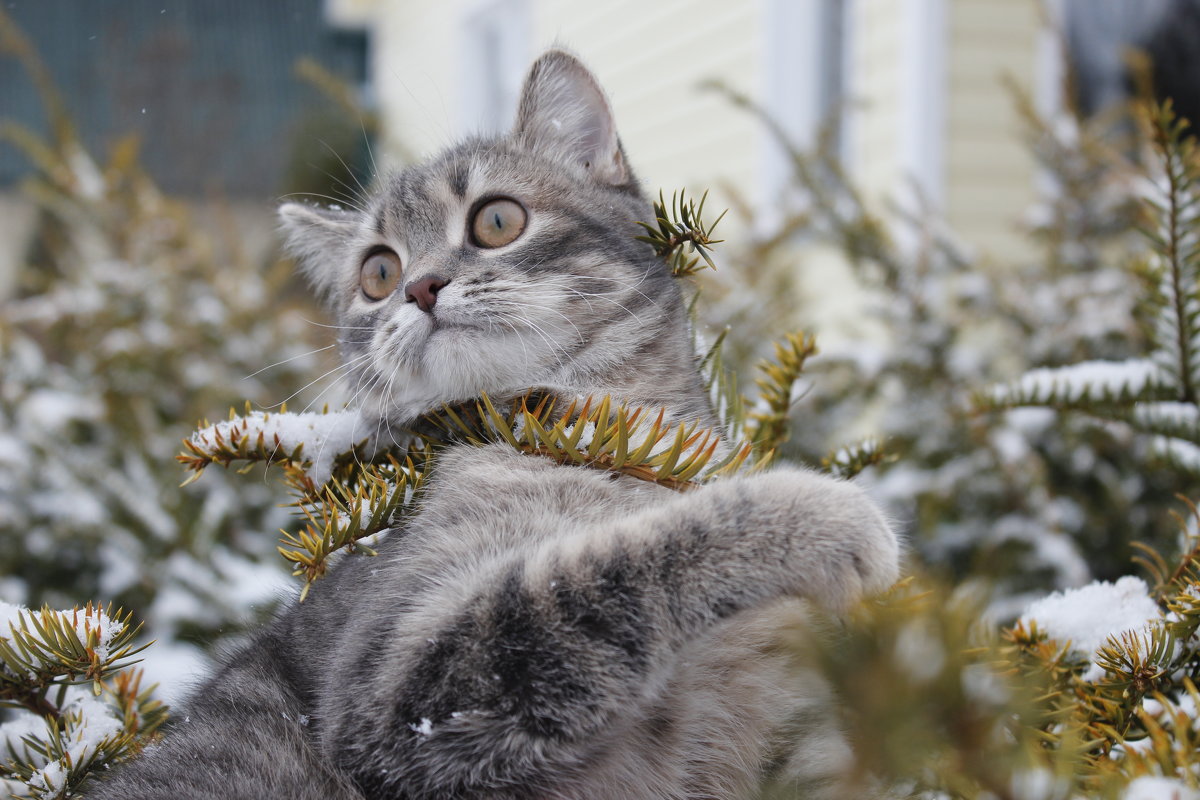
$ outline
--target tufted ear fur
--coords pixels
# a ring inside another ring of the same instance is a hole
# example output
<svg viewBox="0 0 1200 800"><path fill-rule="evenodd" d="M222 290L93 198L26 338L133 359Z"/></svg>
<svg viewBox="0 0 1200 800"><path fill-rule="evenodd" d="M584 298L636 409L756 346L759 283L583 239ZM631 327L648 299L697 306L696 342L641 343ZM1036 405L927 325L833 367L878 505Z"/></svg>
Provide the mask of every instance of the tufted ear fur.
<svg viewBox="0 0 1200 800"><path fill-rule="evenodd" d="M526 79L520 100L514 135L531 148L552 152L584 168L598 181L613 185L626 184L630 178L607 99L594 76L576 57L562 50L549 50L534 63Z"/></svg>
<svg viewBox="0 0 1200 800"><path fill-rule="evenodd" d="M332 301L337 287L337 274L345 259L352 239L359 228L360 218L356 212L322 208L300 203L290 202L279 206L278 213L286 252L297 259L302 273L317 293L327 302Z"/></svg>

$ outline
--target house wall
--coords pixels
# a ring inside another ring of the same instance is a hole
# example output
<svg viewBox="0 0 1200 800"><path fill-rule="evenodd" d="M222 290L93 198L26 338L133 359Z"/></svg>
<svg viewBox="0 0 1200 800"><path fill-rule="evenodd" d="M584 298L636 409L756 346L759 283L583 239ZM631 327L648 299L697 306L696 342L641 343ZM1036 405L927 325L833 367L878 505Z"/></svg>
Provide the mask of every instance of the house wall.
<svg viewBox="0 0 1200 800"><path fill-rule="evenodd" d="M593 69L609 95L631 163L648 187L704 189L725 180L746 188L756 180L758 129L748 115L733 113L717 95L700 89L702 80L717 77L743 91L753 91L760 79L755 53L761 40L755 3L728 3L717 0L660 2L649 6L629 0L599 4L582 0L532 1L522 4L527 9L527 52L514 67L518 80L537 53L554 44L576 51ZM433 152L474 128L461 106L464 83L471 81L469 55L461 55L469 45L463 29L483 4L467 2L421 3L378 3L372 29L371 67L384 126L392 143L381 156L390 164ZM358 15L364 0L345 0Z"/></svg>
<svg viewBox="0 0 1200 800"><path fill-rule="evenodd" d="M896 191L904 172L899 145L903 116L902 66L905 55L903 38L904 4L910 0L860 0L852 10L852 52L850 68L850 95L855 117L847 167L867 197L879 203Z"/></svg>
<svg viewBox="0 0 1200 800"><path fill-rule="evenodd" d="M949 227L962 243L991 261L1015 261L1029 255L1029 243L1019 230L1021 217L1034 201L1035 165L1021 138L1022 131L1012 94L1003 82L1008 78L1032 96L1038 93L1038 56L1042 24L1037 0L859 0L856 9L852 92L857 100L851 168L863 192L879 206L891 200L908 200L912 183L919 185L925 202L943 215Z"/></svg>
<svg viewBox="0 0 1200 800"><path fill-rule="evenodd" d="M713 92L700 89L703 81L717 78L736 90L755 93L762 80L759 61L763 36L758 3L715 0L673 0L651 3L623 0L608 3L570 0L538 3L535 15L535 52L557 42L572 48L588 63L610 95L622 138L633 164L648 188L704 190L726 180L748 192L756 178L758 128L748 115L730 110L728 103Z"/></svg>
<svg viewBox="0 0 1200 800"><path fill-rule="evenodd" d="M985 251L1008 252L1021 241L1013 227L1033 197L1034 167L1019 138L1020 125L1002 78L1007 75L1031 92L1035 89L1040 21L1038 0L854 0L850 4L850 55L848 62L852 123L847 151L849 166L867 195L881 202L902 192L912 176L925 183L926 191L964 241ZM625 0L507 0L526 28L524 55L508 68L520 71L541 50L556 43L574 49L588 62L609 92L628 151L648 186L704 188L729 183L751 200L761 200L764 138L750 116L730 109L723 99L698 87L712 77L761 99L767 83L768 0L729 3L722 0L666 0L651 4ZM467 20L491 4L475 0L430 3L401 0L329 0L331 18L368 25L372 32L371 64L377 95L387 128L406 152L417 157L451 142L468 128L460 105L472 58L463 31ZM941 142L937 154L922 153L922 142L931 135Z"/></svg>
<svg viewBox="0 0 1200 800"><path fill-rule="evenodd" d="M1029 242L1019 229L1021 218L1034 202L1036 165L1022 141L1022 126L1011 92L1001 84L1007 76L1032 97L1037 94L1039 34L1042 26L1037 3L1008 0L954 0L949 4L947 76L948 94L945 155L947 179L945 213L948 224L967 244L1003 263L1029 255Z"/></svg>
<svg viewBox="0 0 1200 800"><path fill-rule="evenodd" d="M404 2L400 3L379 3L370 26L368 61L374 93L381 117L385 141L375 154L381 167L394 166L406 158L430 153L454 141L458 135L454 101L459 75L454 72L458 60L451 55L457 51L456 36L461 4L453 2L424 3Z"/></svg>
<svg viewBox="0 0 1200 800"><path fill-rule="evenodd" d="M417 157L446 145L470 128L461 101L469 92L475 53L464 31L473 16L499 6L521 19L524 58L512 58L503 66L518 78L536 54L554 43L573 49L590 65L609 94L632 163L649 189L712 189L714 207L731 206L730 187L742 199L770 209L771 177L786 165L769 154L769 140L754 119L698 85L713 77L768 104L778 101L780 74L797 75L821 65L795 54L812 49L815 39L810 29L780 36L779 21L812 26L820 0L758 0L663 0L659 2L560 0L449 0L435 4L405 0L329 0L357 19L370 18L372 71L386 127L400 145L388 150ZM1003 75L1034 93L1040 30L1039 0L846 0L847 168L867 198L881 213L896 201L915 209L914 185L967 248L1008 262L1025 257L1027 245L1016 226L1034 197L1035 169L1019 138L1020 126ZM800 294L824 299L805 305L823 330L852 315L857 291L839 252L796 243ZM794 92L799 102L809 102L820 87L809 84ZM743 235L735 218L721 226L731 240ZM805 125L821 122L811 108L796 117Z"/></svg>

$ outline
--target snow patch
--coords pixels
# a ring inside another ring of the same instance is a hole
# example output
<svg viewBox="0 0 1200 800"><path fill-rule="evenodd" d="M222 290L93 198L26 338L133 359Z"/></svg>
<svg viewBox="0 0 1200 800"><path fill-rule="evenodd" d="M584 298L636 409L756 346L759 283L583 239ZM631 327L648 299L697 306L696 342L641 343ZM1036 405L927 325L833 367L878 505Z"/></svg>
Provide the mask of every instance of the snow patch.
<svg viewBox="0 0 1200 800"><path fill-rule="evenodd" d="M1135 779L1128 784L1120 800L1200 800L1200 792L1189 787L1178 779L1164 777L1142 776Z"/></svg>
<svg viewBox="0 0 1200 800"><path fill-rule="evenodd" d="M1183 426L1194 426L1200 423L1200 406L1189 403L1179 402L1138 403L1134 409L1134 418L1144 424L1165 424Z"/></svg>
<svg viewBox="0 0 1200 800"><path fill-rule="evenodd" d="M993 398L998 402L1009 401L1015 397L1044 399L1054 395L1064 400L1074 401L1094 392L1138 394L1151 385L1167 382L1167 377L1159 366L1150 361L1138 359L1121 362L1091 361L1063 367L1035 369L1025 374L1013 384L996 388Z"/></svg>
<svg viewBox="0 0 1200 800"><path fill-rule="evenodd" d="M266 447L276 449L281 453L290 453L300 446L307 476L317 485L325 483L331 475L334 462L337 457L371 441L376 427L374 423L369 424L355 411L345 410L340 412L320 413L275 413L255 412L213 425L195 432L191 438L191 443L206 453L217 453L219 441L235 444L245 437L253 444L260 436Z"/></svg>
<svg viewBox="0 0 1200 800"><path fill-rule="evenodd" d="M1186 440L1163 437L1156 437L1152 444L1152 452L1161 457L1179 466L1192 469L1200 469L1200 447Z"/></svg>
<svg viewBox="0 0 1200 800"><path fill-rule="evenodd" d="M40 793L55 793L63 788L71 771L87 764L108 740L121 734L123 730L123 722L115 716L111 708L88 691L72 686L66 689L66 701L61 708L62 740L65 746L63 759L49 761L24 747L22 739L26 737L37 740L45 740L49 734L44 719L24 711L15 719L0 726L0 742L5 743L15 751L41 762L38 769L27 782L27 788Z"/></svg>
<svg viewBox="0 0 1200 800"><path fill-rule="evenodd" d="M97 608L75 609L68 611L32 611L25 607L0 601L0 639L11 640L13 629L21 630L29 637L46 644L48 649L57 648L57 644L49 642L37 634L37 629L33 623L35 616L42 622L42 626L48 628L48 618L61 617L69 621L80 642L86 646L89 641L89 635L95 635L94 651L102 663L109 657L108 649L112 640L124 627Z"/></svg>
<svg viewBox="0 0 1200 800"><path fill-rule="evenodd" d="M140 662L137 666L142 670L142 688L156 685L155 697L168 705L175 705L182 701L208 674L211 662L201 649L192 645L161 637L153 645L138 655Z"/></svg>
<svg viewBox="0 0 1200 800"><path fill-rule="evenodd" d="M1025 624L1036 621L1038 627L1055 640L1065 643L1069 641L1072 650L1093 660L1082 676L1084 680L1095 682L1103 678L1105 672L1094 660L1095 653L1112 637L1127 632L1140 632L1150 624L1161 619L1161 611L1150 595L1146 583L1139 578L1126 575L1115 582L1094 582L1086 586L1054 593L1029 605L1020 619Z"/></svg>
<svg viewBox="0 0 1200 800"><path fill-rule="evenodd" d="M52 389L39 389L29 393L22 404L20 411L22 422L39 430L52 433L60 431L68 424L74 421L94 421L100 418L101 411L97 402L83 398L78 395Z"/></svg>

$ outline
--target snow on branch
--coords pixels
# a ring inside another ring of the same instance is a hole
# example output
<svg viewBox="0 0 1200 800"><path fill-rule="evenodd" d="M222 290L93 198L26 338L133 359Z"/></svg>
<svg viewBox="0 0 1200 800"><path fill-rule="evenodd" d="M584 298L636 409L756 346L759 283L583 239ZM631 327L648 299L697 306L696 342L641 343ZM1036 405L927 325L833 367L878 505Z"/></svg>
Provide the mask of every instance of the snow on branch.
<svg viewBox="0 0 1200 800"><path fill-rule="evenodd" d="M1093 683L1104 677L1105 671L1097 661L1097 654L1109 640L1127 633L1143 633L1150 624L1162 621L1162 612L1142 579L1126 575L1115 582L1096 582L1080 588L1056 592L1030 605L1021 617L1022 624L1036 626L1050 638L1070 647L1072 651L1088 659L1090 663L1083 673L1082 679Z"/></svg>
<svg viewBox="0 0 1200 800"><path fill-rule="evenodd" d="M67 676L73 681L92 680L98 692L101 680L130 664L127 660L145 648L134 648L131 643L141 627L131 625L131 614L91 605L65 612L45 608L38 611L0 602L0 704L28 703L27 681L33 679L42 685Z"/></svg>
<svg viewBox="0 0 1200 800"><path fill-rule="evenodd" d="M1046 406L1063 409L1085 409L1096 406L1122 406L1145 400L1156 400L1162 398L1168 377L1154 362L1144 359L1134 359L1122 362L1092 361L1061 367L1032 370L1011 384L993 388L990 393L976 398L979 405L995 409L1023 406Z"/></svg>
<svg viewBox="0 0 1200 800"><path fill-rule="evenodd" d="M1194 137L1188 134L1189 123L1175 114L1171 102L1151 108L1145 119L1156 158L1152 164L1152 184L1155 190L1142 200L1153 222L1143 230L1152 243L1150 258L1141 269L1153 311L1152 328L1156 357L1177 387L1178 399L1193 403L1200 399L1200 235L1200 207L1197 202L1200 180L1200 158Z"/></svg>
<svg viewBox="0 0 1200 800"><path fill-rule="evenodd" d="M378 425L369 424L355 411L319 413L292 413L285 410L277 413L249 411L243 417L232 414L228 420L201 428L183 442L188 452L179 455L177 459L198 476L211 463L228 467L233 461L246 461L248 466L259 462L283 464L299 470L316 486L321 486L331 478L337 461L368 450L378 430Z"/></svg>
<svg viewBox="0 0 1200 800"><path fill-rule="evenodd" d="M1139 304L1147 318L1151 346L1142 358L1122 362L1090 361L1071 366L1032 370L1011 384L994 388L975 397L976 407L993 410L1029 405L1084 412L1097 419L1124 423L1137 432L1155 437L1150 452L1171 466L1200 476L1200 314L1200 204L1197 199L1200 183L1200 155L1194 139L1185 132L1189 124L1176 115L1169 102L1151 107L1142 119L1154 151L1140 200L1146 221L1143 230L1150 244L1147 258L1126 264L1126 269L1140 279L1143 289Z"/></svg>
<svg viewBox="0 0 1200 800"><path fill-rule="evenodd" d="M0 726L0 788L6 788L12 797L51 800L75 796L91 774L99 769L106 769L138 752L166 718L167 708L152 697L153 688L142 690L140 670L125 670L131 658L145 648L131 645L141 626L132 626L130 614L90 605L61 612L46 608L37 611L0 602L0 707L14 710L15 716ZM90 685L90 692L78 684Z"/></svg>

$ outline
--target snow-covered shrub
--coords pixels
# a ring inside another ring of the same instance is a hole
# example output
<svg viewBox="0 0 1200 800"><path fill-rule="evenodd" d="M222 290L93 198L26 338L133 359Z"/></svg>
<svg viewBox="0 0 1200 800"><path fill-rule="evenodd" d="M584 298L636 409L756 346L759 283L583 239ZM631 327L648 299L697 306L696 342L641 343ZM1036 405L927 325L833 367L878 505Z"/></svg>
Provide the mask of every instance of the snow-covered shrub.
<svg viewBox="0 0 1200 800"><path fill-rule="evenodd" d="M1145 350L1147 338L1138 317L1136 262L1149 246L1135 228L1142 168L1110 141L1106 120L1084 122L1068 113L1046 120L1018 95L1030 147L1043 170L1045 195L1027 222L1039 257L1029 263L985 263L940 222L935 211L908 203L885 214L866 201L838 162L831 141L821 141L811 153L794 146L774 127L792 163L797 208L783 211L776 226L749 225L751 242L725 248L723 270L702 274L706 302L699 305L701 319L713 329L732 323L726 361L746 372L747 358L765 355L766 327L803 327L816 334L818 349L797 392L791 419L795 432L784 455L812 461L859 435L875 438L889 456L871 478L923 559L958 579L987 575L996 581L997 599L1009 616L1046 589L1079 585L1094 577L1115 578L1129 569L1131 528L1161 548L1175 539L1167 509L1189 478L1161 462L1148 462L1139 441L1127 428L1097 426L1039 409L982 414L976 399L980 390L1038 367L1054 368L1083 361L1128 359ZM869 299L849 328L863 334L833 338L810 326L811 309L779 305L778 295L795 298L794 275L807 267L797 243L834 250L844 258ZM772 121L746 98L729 92L732 101ZM765 293L742 291L747 281Z"/></svg>
<svg viewBox="0 0 1200 800"><path fill-rule="evenodd" d="M112 601L132 611L159 643L148 656L153 680L161 678L156 661L173 670L197 650L180 642L209 645L218 632L235 633L255 608L261 616L287 581L274 556L274 530L292 523L276 492L262 482L216 474L185 491L173 460L181 441L200 418L248 399L266 405L279 403L313 381L319 362L313 313L286 264L258 263L241 253L234 225L208 236L180 203L162 195L138 166L136 141L118 141L104 163L84 150L68 119L56 115L48 139L6 122L0 133L30 157L31 170L21 189L38 210L37 234L17 275L14 295L0 301L0 598L15 603L68 607L90 600ZM10 24L0 32L17 37Z"/></svg>
<svg viewBox="0 0 1200 800"><path fill-rule="evenodd" d="M59 612L46 608L36 611L0 602L0 708L16 709L9 721L0 724L0 788L14 798L49 800L78 796L78 791L93 771L106 769L138 752L154 735L166 716L166 708L153 698L151 689L142 689L140 671L125 669L140 650L132 645L137 630L126 613L89 605Z"/></svg>
<svg viewBox="0 0 1200 800"><path fill-rule="evenodd" d="M860 796L943 798L1008 797L1021 800L1148 797L1189 797L1200 788L1200 693L1196 689L1200 673L1200 551L1193 519L1183 553L1157 563L1149 582L1132 576L1063 591L1031 603L1014 627L998 630L985 612L988 599L977 584L953 587L932 579L909 579L883 598L862 604L820 643L820 659L844 706L846 723L859 761Z"/></svg>

